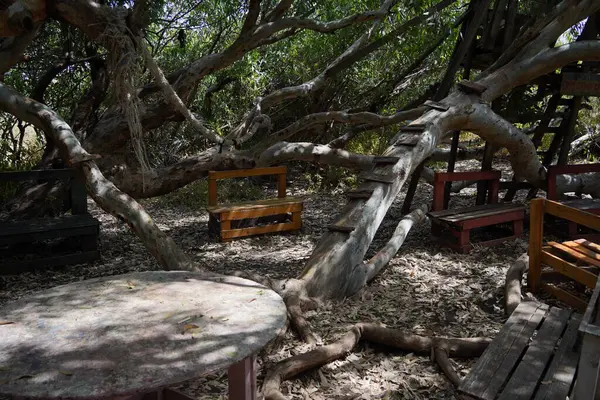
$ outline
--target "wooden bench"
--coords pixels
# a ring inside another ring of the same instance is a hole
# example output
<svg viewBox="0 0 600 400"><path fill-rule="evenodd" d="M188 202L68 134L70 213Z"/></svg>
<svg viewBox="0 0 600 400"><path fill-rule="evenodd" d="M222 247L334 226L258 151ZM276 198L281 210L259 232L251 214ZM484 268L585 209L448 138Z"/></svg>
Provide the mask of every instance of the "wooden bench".
<svg viewBox="0 0 600 400"><path fill-rule="evenodd" d="M52 239L71 237L80 239L80 252L63 255L54 254L26 260L14 259L4 263L0 258L0 274L14 274L39 267L46 267L89 262L101 258L97 245L100 223L87 212L87 196L84 185L75 179L75 171L70 169L59 169L57 170L37 170L18 172L0 172L0 182L15 181L36 181L40 182L62 180L69 182L70 186L68 199L64 200L64 209L72 212L55 218L41 218L26 220L0 222L0 249L5 249L11 256L15 255L14 245Z"/></svg>
<svg viewBox="0 0 600 400"><path fill-rule="evenodd" d="M582 316L569 310L550 307L545 304L527 301L520 304L515 310L497 335L458 387L458 391L462 399L505 400L546 400L565 399L571 394L580 353L578 332ZM591 400L592 396L579 399Z"/></svg>
<svg viewBox="0 0 600 400"><path fill-rule="evenodd" d="M286 196L286 179L287 169L284 165L277 167L270 167L240 170L218 171L210 171L208 176L209 188L209 195L207 211L209 212L209 230L217 235L223 241L235 238L272 232L299 230L302 226L301 213L303 209L303 199L299 197ZM259 176L278 175L278 198L253 201L223 205L217 205L217 180L244 177ZM258 219L250 222L275 222L260 226L254 226L246 227L242 225L250 219Z"/></svg>
<svg viewBox="0 0 600 400"><path fill-rule="evenodd" d="M557 176L564 174L600 173L600 162L593 164L582 164L558 166L550 166L548 169L548 178L547 199L561 202L562 204L594 214L600 214L600 199L570 199L564 200L560 198L557 189ZM587 232L578 224L572 221L566 221L566 230L564 226L565 221L561 219L554 219L550 221L555 234L560 237L577 238L585 238L600 242L600 232Z"/></svg>
<svg viewBox="0 0 600 400"><path fill-rule="evenodd" d="M441 239L443 244L461 253L468 253L472 247L470 234L472 229L506 223L510 223L512 227L512 235L480 242L477 244L486 245L495 245L507 240L522 236L523 232L523 221L525 217L525 206L509 203L498 204L498 195L501 173L497 171L482 171L480 172L468 172L436 173L434 177L434 187L432 211L428 213L432 223L432 234ZM478 205L470 207L453 209L445 209L445 183L453 181L489 181L488 190L488 204Z"/></svg>
<svg viewBox="0 0 600 400"><path fill-rule="evenodd" d="M545 244L543 240L544 232L543 223L545 215L553 216L594 229L600 229L600 216L588 213L551 200L541 199L533 199L530 205L530 231L528 280L529 290L535 294L542 290L546 291L572 307L576 308L582 312L586 309L587 301L581 297L581 293L585 287L592 289L596 286L597 278L600 267L600 245L585 239L570 240L562 243L552 241ZM568 280L576 283L575 287L579 293L569 290L552 283L557 280L562 281Z"/></svg>

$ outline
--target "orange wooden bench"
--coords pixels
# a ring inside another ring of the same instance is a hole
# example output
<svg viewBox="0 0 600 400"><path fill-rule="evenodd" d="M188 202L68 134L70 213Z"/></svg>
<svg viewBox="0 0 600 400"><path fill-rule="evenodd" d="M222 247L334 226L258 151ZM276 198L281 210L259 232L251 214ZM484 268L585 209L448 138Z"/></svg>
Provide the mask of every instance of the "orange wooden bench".
<svg viewBox="0 0 600 400"><path fill-rule="evenodd" d="M571 174L592 173L590 172L600 173L600 162L593 164L581 164L557 166L552 166L548 167L548 178L547 199L557 201L571 207L595 214L600 214L600 199L573 199L563 200L559 198L556 181L558 175L567 174ZM577 238L584 238L596 241L600 241L600 232L587 232L578 224L572 221L567 221L567 229L564 229L564 220L553 220L551 225L555 226L554 232L560 237Z"/></svg>
<svg viewBox="0 0 600 400"><path fill-rule="evenodd" d="M542 290L551 294L567 304L583 312L586 307L587 301L577 292L569 291L554 284L556 280L564 281L569 280L584 288L595 288L600 270L600 245L585 239L570 240L561 243L553 241L543 244L543 227L544 215L552 215L594 229L600 229L600 216L588 213L551 200L541 199L535 199L531 201L530 216L530 234L528 283L530 291L535 294Z"/></svg>
<svg viewBox="0 0 600 400"><path fill-rule="evenodd" d="M286 196L286 179L287 169L284 165L277 167L270 167L238 170L216 171L210 171L208 176L209 188L209 195L207 211L209 212L209 230L219 236L220 240L229 240L234 238L273 232L297 230L302 227L301 213L303 209L303 199L299 197ZM278 175L278 198L221 205L217 205L217 180L266 175ZM261 226L245 226L256 222L261 223Z"/></svg>
<svg viewBox="0 0 600 400"><path fill-rule="evenodd" d="M443 244L461 253L468 253L472 247L470 235L472 229L490 226L503 223L508 223L512 225L512 235L490 240L478 242L482 245L494 245L521 236L523 232L523 221L525 217L525 207L519 204L505 203L498 204L499 181L502 174L498 171L478 171L470 172L436 173L434 177L434 189L432 211L428 213L432 223L432 234L440 238ZM489 181L488 203L469 207L450 209L445 209L444 201L446 181ZM446 235L444 230L450 231Z"/></svg>

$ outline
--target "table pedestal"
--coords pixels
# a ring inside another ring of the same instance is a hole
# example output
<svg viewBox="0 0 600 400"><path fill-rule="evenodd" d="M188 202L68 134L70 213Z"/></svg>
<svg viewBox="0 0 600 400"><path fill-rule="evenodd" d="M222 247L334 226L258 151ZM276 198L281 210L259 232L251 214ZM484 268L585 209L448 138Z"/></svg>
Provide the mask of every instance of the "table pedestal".
<svg viewBox="0 0 600 400"><path fill-rule="evenodd" d="M252 356L244 359L232 365L228 369L229 400L256 400L256 372L254 366L256 357ZM194 400L193 398L173 389L165 388L155 392L131 396L122 396L110 400Z"/></svg>

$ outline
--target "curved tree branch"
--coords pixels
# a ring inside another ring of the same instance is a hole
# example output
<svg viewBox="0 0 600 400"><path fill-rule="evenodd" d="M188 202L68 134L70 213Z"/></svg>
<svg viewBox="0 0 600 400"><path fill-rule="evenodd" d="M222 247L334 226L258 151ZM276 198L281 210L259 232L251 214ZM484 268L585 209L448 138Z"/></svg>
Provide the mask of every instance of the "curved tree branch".
<svg viewBox="0 0 600 400"><path fill-rule="evenodd" d="M190 260L176 245L171 238L161 231L144 209L134 199L117 189L112 182L108 181L99 170L91 155L84 150L70 128L54 111L42 104L21 95L0 82L0 110L10 113L22 120L26 121L43 130L52 138L62 158L71 166L79 171L85 179L86 187L93 199L105 210L116 217L125 221L165 269L190 270L197 270Z"/></svg>

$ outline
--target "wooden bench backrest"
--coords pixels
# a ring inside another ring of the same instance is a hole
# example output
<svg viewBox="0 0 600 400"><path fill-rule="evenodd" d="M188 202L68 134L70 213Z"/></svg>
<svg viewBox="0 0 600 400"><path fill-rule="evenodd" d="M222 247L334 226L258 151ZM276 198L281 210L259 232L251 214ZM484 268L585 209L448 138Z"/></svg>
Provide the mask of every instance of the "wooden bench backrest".
<svg viewBox="0 0 600 400"><path fill-rule="evenodd" d="M434 187L432 211L444 210L445 187L446 182L461 181L490 181L488 200L489 204L498 203L498 198L499 184L501 176L501 171L470 171L468 172L436 172L434 175Z"/></svg>
<svg viewBox="0 0 600 400"><path fill-rule="evenodd" d="M75 170L71 169L56 169L52 170L41 170L19 171L0 172L0 182L17 181L51 181L60 180L70 182L69 198L70 202L70 207L72 214L82 214L87 213L87 193L84 184L77 180Z"/></svg>
<svg viewBox="0 0 600 400"><path fill-rule="evenodd" d="M209 194L208 205L213 206L217 205L217 180L222 179L226 179L255 176L278 175L278 197L282 198L286 197L286 182L287 166L279 166L277 167L268 167L236 170L216 171L209 171L208 175L209 189Z"/></svg>
<svg viewBox="0 0 600 400"><path fill-rule="evenodd" d="M577 174L595 172L600 172L600 163L593 163L591 164L579 164L556 166L556 165L548 167L547 182L548 185L547 190L547 198L551 200L558 200L557 186L556 181L558 175L567 174Z"/></svg>
<svg viewBox="0 0 600 400"><path fill-rule="evenodd" d="M530 274L539 276L539 272L537 269L541 268L542 251L543 241L543 228L544 214L548 214L574 222L592 229L600 230L600 216L567 206L558 202L541 198L537 198L530 201L530 219L529 256ZM531 289L535 294L537 287Z"/></svg>

